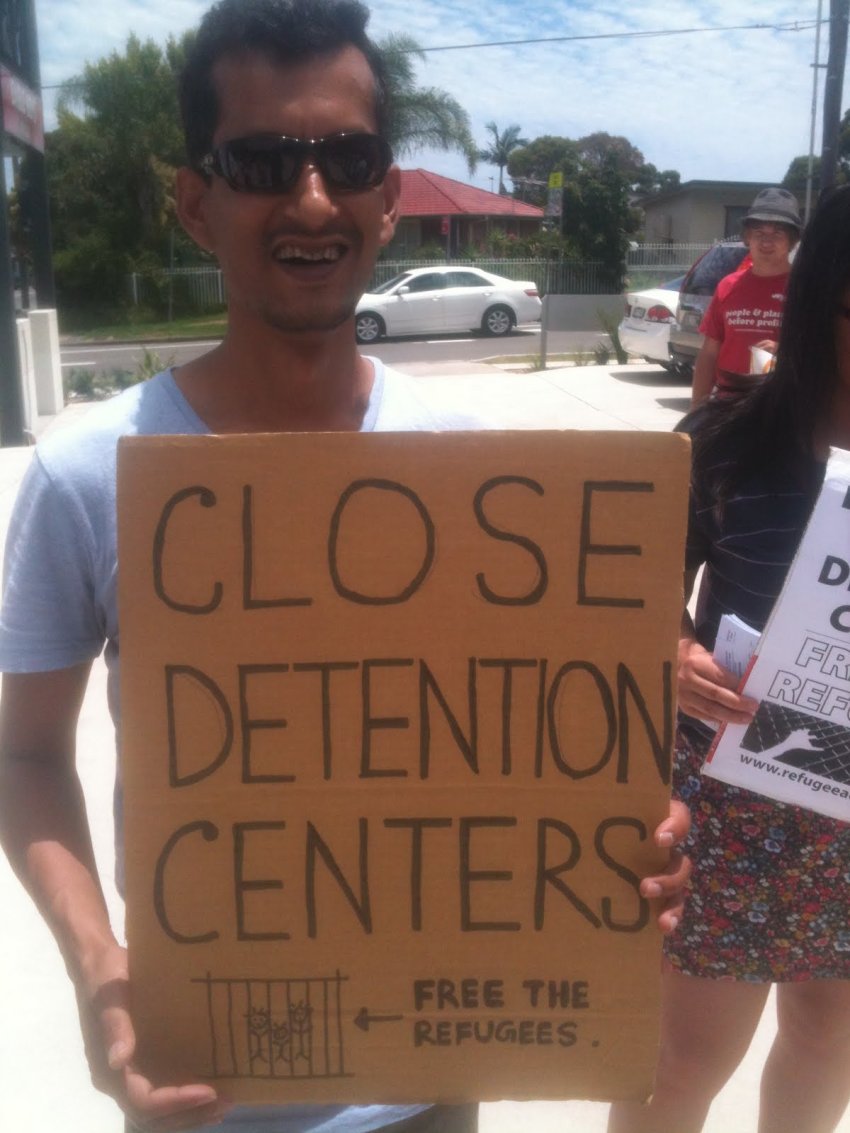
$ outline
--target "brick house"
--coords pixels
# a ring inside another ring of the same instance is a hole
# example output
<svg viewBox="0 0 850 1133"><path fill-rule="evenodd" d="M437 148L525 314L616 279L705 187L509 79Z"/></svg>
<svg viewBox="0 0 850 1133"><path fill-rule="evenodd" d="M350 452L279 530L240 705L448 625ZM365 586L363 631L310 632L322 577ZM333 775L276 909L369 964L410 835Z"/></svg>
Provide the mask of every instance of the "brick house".
<svg viewBox="0 0 850 1133"><path fill-rule="evenodd" d="M386 253L389 258L405 259L423 245L432 244L445 248L448 239L448 254L453 256L468 246L481 247L494 228L521 237L532 235L540 229L544 214L540 208L421 169L401 171L402 181L399 222L395 236Z"/></svg>

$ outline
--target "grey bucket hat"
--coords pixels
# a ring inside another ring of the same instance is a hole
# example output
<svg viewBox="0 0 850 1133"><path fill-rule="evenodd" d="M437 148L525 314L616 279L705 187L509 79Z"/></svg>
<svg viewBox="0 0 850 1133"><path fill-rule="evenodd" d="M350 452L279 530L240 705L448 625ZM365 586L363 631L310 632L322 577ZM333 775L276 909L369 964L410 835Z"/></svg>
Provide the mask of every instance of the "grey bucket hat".
<svg viewBox="0 0 850 1133"><path fill-rule="evenodd" d="M786 224L792 227L799 233L802 229L798 203L794 195L787 190L780 188L770 187L765 189L758 193L753 202L743 221L744 225L752 221L763 221Z"/></svg>

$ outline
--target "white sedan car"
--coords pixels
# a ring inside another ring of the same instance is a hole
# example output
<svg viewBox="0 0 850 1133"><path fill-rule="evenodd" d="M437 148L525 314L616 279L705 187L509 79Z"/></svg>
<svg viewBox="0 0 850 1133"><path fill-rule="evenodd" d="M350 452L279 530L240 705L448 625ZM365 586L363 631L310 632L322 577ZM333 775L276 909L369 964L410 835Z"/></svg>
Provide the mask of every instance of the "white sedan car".
<svg viewBox="0 0 850 1133"><path fill-rule="evenodd" d="M643 357L648 361L660 364L669 369L675 368L669 356L668 343L671 327L674 323L679 292L684 277L679 277L657 288L627 293L625 299L625 315L618 328L620 343L627 352Z"/></svg>
<svg viewBox="0 0 850 1133"><path fill-rule="evenodd" d="M362 297L356 308L356 336L359 343L373 343L384 336L478 330L493 336L507 335L518 323L540 322L542 305L536 284L530 281L514 281L477 268L444 266L428 267L405 271Z"/></svg>

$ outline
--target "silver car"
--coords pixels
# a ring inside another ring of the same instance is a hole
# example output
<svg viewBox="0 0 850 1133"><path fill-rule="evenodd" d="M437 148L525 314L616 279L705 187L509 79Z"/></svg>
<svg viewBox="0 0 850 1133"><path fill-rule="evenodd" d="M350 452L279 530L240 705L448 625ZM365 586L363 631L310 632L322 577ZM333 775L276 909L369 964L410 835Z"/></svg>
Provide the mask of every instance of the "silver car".
<svg viewBox="0 0 850 1133"><path fill-rule="evenodd" d="M703 337L698 330L719 281L738 269L747 254L747 249L741 241L718 243L702 255L689 270L685 277L680 291L675 324L671 327L669 335L669 358L679 372L690 373L702 345Z"/></svg>
<svg viewBox="0 0 850 1133"><path fill-rule="evenodd" d="M358 343L369 344L385 336L406 335L480 330L492 336L507 335L517 324L540 322L542 306L537 287L533 281L517 281L496 275L478 268L446 265L405 271L374 290L363 295L356 309L355 329Z"/></svg>

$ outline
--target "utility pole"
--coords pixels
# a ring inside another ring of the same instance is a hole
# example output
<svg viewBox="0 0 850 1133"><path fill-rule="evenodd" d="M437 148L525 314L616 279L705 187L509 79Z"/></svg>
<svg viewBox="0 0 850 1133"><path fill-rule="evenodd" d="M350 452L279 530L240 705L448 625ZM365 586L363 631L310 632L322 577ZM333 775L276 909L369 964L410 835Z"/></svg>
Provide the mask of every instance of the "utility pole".
<svg viewBox="0 0 850 1133"><path fill-rule="evenodd" d="M816 29L815 36L815 54L813 66L813 83L808 160L804 219L807 223L811 213L815 147L815 138L818 96L820 61L820 44L823 0L818 0Z"/></svg>
<svg viewBox="0 0 850 1133"><path fill-rule="evenodd" d="M14 295L14 284L11 257L11 244L8 221L8 202L6 186L5 168L0 168L0 446L18 446L25 443L23 392L21 382L21 366ZM0 100L0 161L5 165L2 143L4 138L2 98Z"/></svg>
<svg viewBox="0 0 850 1133"><path fill-rule="evenodd" d="M848 37L848 16L850 12L850 0L830 0L829 47L824 92L822 150L820 174L820 189L821 195L834 185L838 153L839 131L841 116L841 105Z"/></svg>

